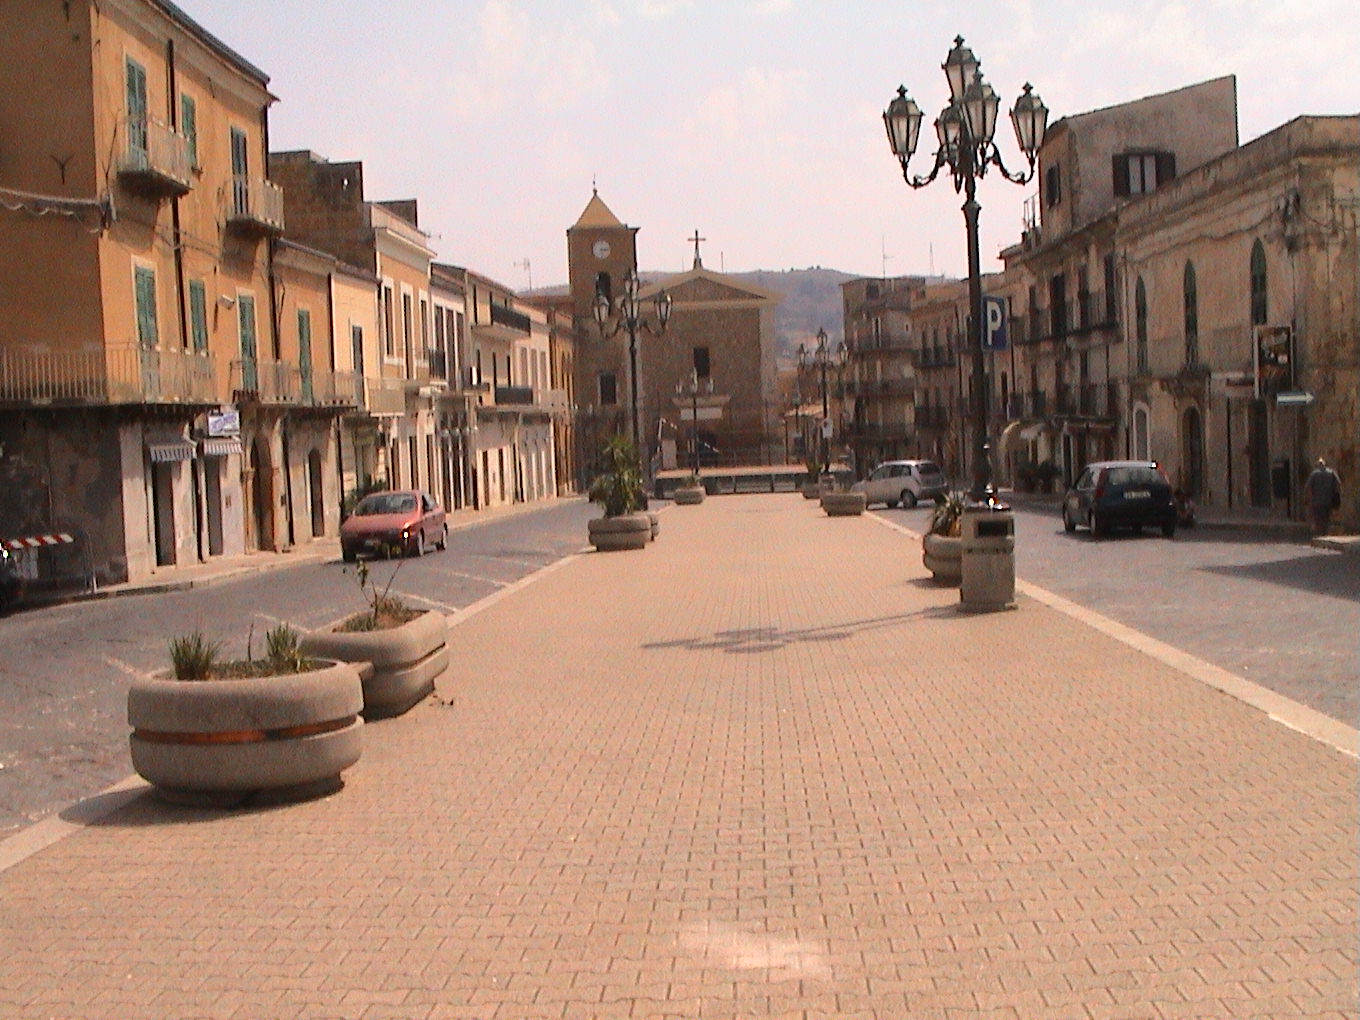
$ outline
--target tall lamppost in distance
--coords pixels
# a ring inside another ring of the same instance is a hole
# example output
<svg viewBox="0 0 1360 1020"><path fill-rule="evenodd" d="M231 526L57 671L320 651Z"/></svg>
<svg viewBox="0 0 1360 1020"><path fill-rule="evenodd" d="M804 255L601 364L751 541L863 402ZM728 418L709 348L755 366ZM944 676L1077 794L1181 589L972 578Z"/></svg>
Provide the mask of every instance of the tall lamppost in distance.
<svg viewBox="0 0 1360 1020"><path fill-rule="evenodd" d="M597 287L593 309L594 317L602 337L608 339L625 330L629 338L629 378L630 384L631 434L635 452L641 461L642 452L638 402L639 390L637 359L637 343L639 332L643 331L659 336L666 331L673 300L665 290L658 292L654 298L655 324L644 319L640 297L641 284L634 270L630 270L622 282L622 293L618 301L617 318L611 327L608 321L613 310L608 293Z"/></svg>
<svg viewBox="0 0 1360 1020"><path fill-rule="evenodd" d="M993 166L1012 183L1027 184L1035 175L1038 144L1042 142L1049 112L1027 82L1010 113L1019 146L1028 163L1028 171L1019 174L1008 171L993 140L1000 99L980 73L980 63L959 35L943 66L948 81L951 100L934 122L939 145L933 166L925 177L911 176L907 165L917 146L923 114L902 85L883 115L890 145L900 164L904 180L914 189L926 186L948 165L956 191L965 194L963 209L967 229L970 332L973 399L973 484L969 496L974 503L990 503L994 494L988 444L985 365L983 350L985 326L982 303L976 183Z"/></svg>
<svg viewBox="0 0 1360 1020"><path fill-rule="evenodd" d="M823 473L829 471L830 438L829 433L830 424L827 373L829 363L834 362L839 366L845 355L845 345L841 342L834 353L829 350L827 333L824 328L819 328L817 335L817 345L810 354L805 345L799 344L798 355L800 374L810 364L818 368L820 376L820 390L822 409L821 437L823 452Z"/></svg>
<svg viewBox="0 0 1360 1020"><path fill-rule="evenodd" d="M690 422L691 426L692 464L693 473L697 477L700 472L700 461L698 431L697 400L702 390L712 395L714 388L713 377L707 377L706 384L701 385L697 368L692 368L688 379L676 383L676 391L679 396L690 396L691 408Z"/></svg>

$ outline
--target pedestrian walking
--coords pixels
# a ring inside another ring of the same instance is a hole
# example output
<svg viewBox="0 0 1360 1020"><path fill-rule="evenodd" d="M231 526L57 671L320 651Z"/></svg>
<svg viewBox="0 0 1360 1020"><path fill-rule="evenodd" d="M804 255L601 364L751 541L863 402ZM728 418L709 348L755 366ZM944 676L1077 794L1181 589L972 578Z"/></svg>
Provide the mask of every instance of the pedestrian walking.
<svg viewBox="0 0 1360 1020"><path fill-rule="evenodd" d="M1341 500L1341 484L1338 474L1329 467L1324 459L1320 457L1305 483L1304 490L1305 499L1314 536L1325 535L1329 530L1332 511L1339 508Z"/></svg>

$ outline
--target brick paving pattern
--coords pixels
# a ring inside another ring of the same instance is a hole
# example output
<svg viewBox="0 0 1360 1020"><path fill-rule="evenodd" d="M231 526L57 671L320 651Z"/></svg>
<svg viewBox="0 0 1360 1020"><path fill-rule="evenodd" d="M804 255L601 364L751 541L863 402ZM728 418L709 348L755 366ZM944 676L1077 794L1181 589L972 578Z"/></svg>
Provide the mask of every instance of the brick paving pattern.
<svg viewBox="0 0 1360 1020"><path fill-rule="evenodd" d="M365 754L338 795L302 804L224 814L171 808L146 797L0 873L0 1015L111 1017L855 1017L1324 1018L1360 1016L1356 761L1032 600L995 616L958 614L957 593L928 583L916 543L865 518L828 519L797 495L713 499L663 513L660 539L644 552L583 555L453 627L454 663L433 700L365 730Z"/></svg>

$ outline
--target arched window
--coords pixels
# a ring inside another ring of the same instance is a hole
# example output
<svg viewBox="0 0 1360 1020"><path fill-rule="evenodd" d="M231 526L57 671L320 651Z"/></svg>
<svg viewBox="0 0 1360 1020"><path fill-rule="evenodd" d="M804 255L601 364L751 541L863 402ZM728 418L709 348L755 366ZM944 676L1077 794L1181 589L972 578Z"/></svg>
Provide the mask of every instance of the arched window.
<svg viewBox="0 0 1360 1020"><path fill-rule="evenodd" d="M1253 245L1250 258L1250 315L1252 325L1262 325L1268 322L1267 283L1267 268L1264 247L1258 238Z"/></svg>
<svg viewBox="0 0 1360 1020"><path fill-rule="evenodd" d="M1138 375L1148 375L1150 371L1148 351L1148 308L1146 287L1143 278L1139 277L1136 282L1135 291L1135 334L1136 366Z"/></svg>
<svg viewBox="0 0 1360 1020"><path fill-rule="evenodd" d="M1196 275L1193 263L1186 261L1183 277L1185 356L1186 365L1195 365L1199 363L1197 291Z"/></svg>

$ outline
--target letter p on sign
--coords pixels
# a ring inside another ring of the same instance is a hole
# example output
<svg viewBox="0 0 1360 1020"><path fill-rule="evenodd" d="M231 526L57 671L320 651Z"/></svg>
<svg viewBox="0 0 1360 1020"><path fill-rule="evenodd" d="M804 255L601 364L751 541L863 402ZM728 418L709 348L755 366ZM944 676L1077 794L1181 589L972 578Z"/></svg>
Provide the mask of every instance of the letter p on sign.
<svg viewBox="0 0 1360 1020"><path fill-rule="evenodd" d="M983 318L984 328L982 340L982 349L989 351L1004 351L1008 349L1007 301L1004 297L983 296Z"/></svg>

